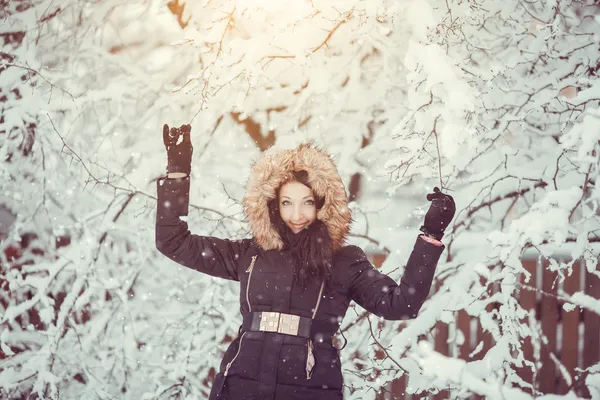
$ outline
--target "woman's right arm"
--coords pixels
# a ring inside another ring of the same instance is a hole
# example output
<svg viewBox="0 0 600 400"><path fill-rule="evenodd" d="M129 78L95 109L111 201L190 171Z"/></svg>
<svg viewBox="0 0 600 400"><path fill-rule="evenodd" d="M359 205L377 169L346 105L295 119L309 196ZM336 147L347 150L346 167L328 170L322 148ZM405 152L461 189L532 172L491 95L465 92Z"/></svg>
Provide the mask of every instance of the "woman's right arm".
<svg viewBox="0 0 600 400"><path fill-rule="evenodd" d="M163 254L172 260L191 269L217 277L238 281L237 262L244 254L250 246L251 240L232 241L211 237L194 235L190 233L187 222L183 221L180 216L188 216L190 179L185 173L184 177L176 179L161 179L157 181L157 207L155 235L157 249ZM169 173L169 177L176 178L171 175L179 173Z"/></svg>
<svg viewBox="0 0 600 400"><path fill-rule="evenodd" d="M399 320L416 318L429 293L438 261L445 247L432 242L420 235L417 239L409 258L403 275L399 283L374 268L367 258L363 250L355 246L346 246L338 254L338 258L345 267L348 284L348 292L352 300L371 313L388 320Z"/></svg>

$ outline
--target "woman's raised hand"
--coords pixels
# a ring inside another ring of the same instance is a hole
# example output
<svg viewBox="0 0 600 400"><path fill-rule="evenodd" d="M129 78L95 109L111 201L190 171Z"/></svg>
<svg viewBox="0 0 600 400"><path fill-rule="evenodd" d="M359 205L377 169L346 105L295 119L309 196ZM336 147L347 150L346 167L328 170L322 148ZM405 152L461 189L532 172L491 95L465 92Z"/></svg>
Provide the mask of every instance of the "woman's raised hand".
<svg viewBox="0 0 600 400"><path fill-rule="evenodd" d="M167 157L168 161L167 168L167 173L171 176L170 174L180 173L187 175L189 175L191 171L191 164L193 149L190 136L191 130L191 125L187 124L182 125L178 128L171 128L166 124L163 125L163 139L165 147L167 151ZM182 177L178 174L177 175L173 175L173 177ZM182 140L180 142L179 140L181 136Z"/></svg>
<svg viewBox="0 0 600 400"><path fill-rule="evenodd" d="M456 207L453 197L447 194L442 193L438 187L434 187L434 192L427 195L427 200L432 202L429 209L425 216L424 223L420 230L426 234L432 236L439 241L443 236L445 230L455 215Z"/></svg>

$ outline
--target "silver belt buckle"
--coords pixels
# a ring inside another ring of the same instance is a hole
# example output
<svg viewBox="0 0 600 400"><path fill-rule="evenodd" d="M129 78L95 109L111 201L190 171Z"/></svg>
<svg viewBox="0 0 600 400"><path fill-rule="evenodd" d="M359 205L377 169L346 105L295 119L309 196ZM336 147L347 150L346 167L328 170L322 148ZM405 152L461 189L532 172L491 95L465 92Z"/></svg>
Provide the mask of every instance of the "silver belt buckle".
<svg viewBox="0 0 600 400"><path fill-rule="evenodd" d="M300 317L296 315L280 313L280 319L278 332L281 333L291 335L298 335Z"/></svg>
<svg viewBox="0 0 600 400"><path fill-rule="evenodd" d="M274 332L298 336L300 317L296 315L276 312L261 312L260 331Z"/></svg>

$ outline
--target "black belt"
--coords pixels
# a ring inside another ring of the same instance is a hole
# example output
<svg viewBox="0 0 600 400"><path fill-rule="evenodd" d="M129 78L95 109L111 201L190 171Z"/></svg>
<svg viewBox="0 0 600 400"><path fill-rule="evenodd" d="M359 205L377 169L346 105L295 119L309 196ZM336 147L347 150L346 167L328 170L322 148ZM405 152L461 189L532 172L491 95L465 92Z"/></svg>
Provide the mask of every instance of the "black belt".
<svg viewBox="0 0 600 400"><path fill-rule="evenodd" d="M242 331L249 331L274 332L294 336L302 337L307 339L311 337L311 331L312 319L296 315L277 312L249 312L243 318Z"/></svg>

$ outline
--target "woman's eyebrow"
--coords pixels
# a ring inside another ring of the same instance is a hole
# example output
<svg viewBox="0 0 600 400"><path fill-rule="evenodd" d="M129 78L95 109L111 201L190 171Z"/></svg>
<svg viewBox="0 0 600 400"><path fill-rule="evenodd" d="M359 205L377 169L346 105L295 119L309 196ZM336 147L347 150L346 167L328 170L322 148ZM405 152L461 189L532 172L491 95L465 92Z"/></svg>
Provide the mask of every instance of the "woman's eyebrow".
<svg viewBox="0 0 600 400"><path fill-rule="evenodd" d="M312 198L315 196L309 195L304 197L303 198L303 199ZM291 197L283 195L283 196L280 197L283 198L291 199Z"/></svg>

